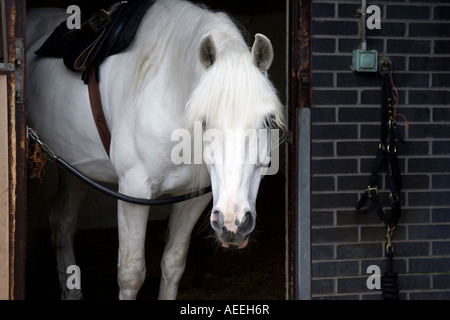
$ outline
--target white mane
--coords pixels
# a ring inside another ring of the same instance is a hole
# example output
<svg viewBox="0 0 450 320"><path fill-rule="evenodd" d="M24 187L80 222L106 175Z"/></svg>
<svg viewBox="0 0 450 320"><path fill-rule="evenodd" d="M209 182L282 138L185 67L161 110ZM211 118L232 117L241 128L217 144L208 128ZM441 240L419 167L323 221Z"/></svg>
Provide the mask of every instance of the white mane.
<svg viewBox="0 0 450 320"><path fill-rule="evenodd" d="M227 129L236 128L261 128L269 115L274 117L277 127L283 127L284 115L282 106L277 96L275 89L267 77L254 65L250 52L247 48L239 48L231 44L218 51L217 59L210 69L201 77L188 102L184 121L186 128L192 128L194 121L201 121L209 128Z"/></svg>
<svg viewBox="0 0 450 320"><path fill-rule="evenodd" d="M222 129L229 128L260 128L268 115L273 115L279 127L283 127L284 117L283 108L277 96L276 91L266 74L262 73L253 62L251 53L238 28L226 16L218 21L214 21L215 25L209 27L212 36L217 49L217 59L211 67L200 78L188 102L184 121L186 128L192 128L194 121L203 121L206 127Z"/></svg>

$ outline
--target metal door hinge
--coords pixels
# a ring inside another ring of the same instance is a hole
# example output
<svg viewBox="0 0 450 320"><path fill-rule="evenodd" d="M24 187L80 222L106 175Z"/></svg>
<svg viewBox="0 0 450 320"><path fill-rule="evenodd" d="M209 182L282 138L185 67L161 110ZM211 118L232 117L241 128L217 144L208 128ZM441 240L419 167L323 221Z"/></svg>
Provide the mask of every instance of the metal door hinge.
<svg viewBox="0 0 450 320"><path fill-rule="evenodd" d="M24 50L23 39L16 39L15 58L15 78L16 82L15 87L15 97L16 103L24 103L24 63L25 65Z"/></svg>

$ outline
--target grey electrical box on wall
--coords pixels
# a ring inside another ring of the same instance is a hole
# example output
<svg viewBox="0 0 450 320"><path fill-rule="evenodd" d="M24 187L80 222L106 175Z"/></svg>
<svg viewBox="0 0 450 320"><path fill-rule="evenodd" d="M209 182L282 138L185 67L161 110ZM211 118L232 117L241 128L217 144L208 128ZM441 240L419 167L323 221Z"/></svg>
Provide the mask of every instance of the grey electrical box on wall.
<svg viewBox="0 0 450 320"><path fill-rule="evenodd" d="M363 50L357 49L359 50L353 50L352 55L352 63L351 70L358 72L377 72L378 68L378 54L377 50Z"/></svg>

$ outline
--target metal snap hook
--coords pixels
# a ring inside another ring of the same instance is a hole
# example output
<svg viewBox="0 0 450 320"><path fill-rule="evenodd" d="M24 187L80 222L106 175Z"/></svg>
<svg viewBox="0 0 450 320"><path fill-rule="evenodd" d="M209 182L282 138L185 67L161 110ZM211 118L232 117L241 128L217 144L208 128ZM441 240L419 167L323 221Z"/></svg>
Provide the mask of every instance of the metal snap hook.
<svg viewBox="0 0 450 320"><path fill-rule="evenodd" d="M393 70L392 68L392 64L391 60L387 57L382 56L379 60L379 72L381 76L383 76L387 74L392 75Z"/></svg>

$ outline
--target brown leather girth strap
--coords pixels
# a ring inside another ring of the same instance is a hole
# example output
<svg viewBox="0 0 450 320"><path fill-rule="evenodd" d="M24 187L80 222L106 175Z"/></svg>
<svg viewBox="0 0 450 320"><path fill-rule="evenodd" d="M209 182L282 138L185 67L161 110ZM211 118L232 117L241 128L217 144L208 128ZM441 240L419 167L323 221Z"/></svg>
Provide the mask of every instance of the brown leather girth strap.
<svg viewBox="0 0 450 320"><path fill-rule="evenodd" d="M92 111L97 128L99 134L104 147L106 152L109 156L111 136L106 119L104 113L101 98L100 88L96 76L96 69L94 65L89 71L89 76L88 89L90 102Z"/></svg>

